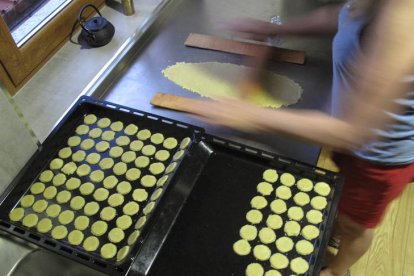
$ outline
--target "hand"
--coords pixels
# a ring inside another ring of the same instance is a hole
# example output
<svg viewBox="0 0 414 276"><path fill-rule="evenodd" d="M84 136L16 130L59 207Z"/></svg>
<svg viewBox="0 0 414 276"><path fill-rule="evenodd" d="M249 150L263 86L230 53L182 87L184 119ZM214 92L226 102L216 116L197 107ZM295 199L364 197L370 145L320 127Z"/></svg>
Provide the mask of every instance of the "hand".
<svg viewBox="0 0 414 276"><path fill-rule="evenodd" d="M269 22L259 20L251 19L245 19L226 23L222 27L222 29L235 32L242 33L246 34L248 38L261 41L265 40L267 37L277 35L278 31L277 30L281 27Z"/></svg>

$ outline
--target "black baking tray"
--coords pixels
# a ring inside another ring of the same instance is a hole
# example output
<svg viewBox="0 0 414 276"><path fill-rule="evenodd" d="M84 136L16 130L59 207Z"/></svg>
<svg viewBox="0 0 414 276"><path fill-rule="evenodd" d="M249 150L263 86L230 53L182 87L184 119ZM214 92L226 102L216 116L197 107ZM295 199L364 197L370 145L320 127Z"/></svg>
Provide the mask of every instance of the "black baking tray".
<svg viewBox="0 0 414 276"><path fill-rule="evenodd" d="M237 143L205 134L202 142L193 146L198 147L199 154L208 155L208 160L168 237L148 275L154 276L177 275L245 275L245 269L249 263L257 262L252 255L242 257L235 254L232 248L233 243L239 239L239 228L247 223L245 216L246 212L251 209L250 200L256 193L256 185L260 181L264 170L270 168L277 169L279 173L288 172L294 175L308 178L314 182L324 181L331 186L331 192L328 196L328 205L325 210L323 223L319 224L320 236L314 242L315 251L307 259L310 266L309 270L305 275L319 275L322 265L326 246L330 236L343 183L343 179L339 174L312 166ZM288 268L280 271L284 275L294 274ZM287 255L289 259L295 257L294 249ZM271 268L269 261L265 271Z"/></svg>
<svg viewBox="0 0 414 276"><path fill-rule="evenodd" d="M133 262L139 254L145 254L145 258L150 264L155 257L165 237L159 236L167 234L178 213L163 212L164 208L170 208L170 206L164 207L163 205L168 204L168 200L164 200L170 191L170 186L174 186L177 181L175 174L181 171L181 163L171 175L152 215L141 233L137 243L133 247L126 261L120 262L103 259L97 254L84 251L80 246L73 246L63 241L57 241L47 234L40 234L36 230L26 228L19 223L10 222L8 217L9 213L26 193L31 185L38 177L39 173L47 167L50 160L56 157L57 151L65 145L68 137L74 135L76 127L82 123L84 115L92 113L100 117L106 117L114 121L122 121L125 125L132 123L139 125L140 129L147 128L154 131L160 131L164 134L174 137L179 141L185 137L191 137L193 142L199 141L203 133L203 129L167 118L107 102L97 100L85 96L80 98L62 119L39 149L32 157L19 174L9 186L0 198L0 229L31 242L42 247L103 272L112 275L123 275L129 272ZM157 230L151 231L152 227L163 229L156 238L149 238L151 246L144 247L148 235ZM126 238L134 229L126 230ZM166 164L171 161L173 152ZM80 192L76 190L73 196ZM91 217L91 224L95 219ZM183 202L186 197L180 198ZM140 252L146 248L145 253ZM163 223L169 224L163 227ZM125 180L120 177L119 181ZM132 192L127 196L131 197Z"/></svg>

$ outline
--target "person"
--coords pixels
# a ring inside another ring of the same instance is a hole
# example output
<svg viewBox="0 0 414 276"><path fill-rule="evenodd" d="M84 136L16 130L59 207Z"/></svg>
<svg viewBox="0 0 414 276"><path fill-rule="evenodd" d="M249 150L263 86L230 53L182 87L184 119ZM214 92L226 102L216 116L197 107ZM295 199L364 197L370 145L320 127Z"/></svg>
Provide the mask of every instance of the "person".
<svg viewBox="0 0 414 276"><path fill-rule="evenodd" d="M260 39L268 36L281 35L296 35L335 34L332 45L333 59L333 74L332 95L333 116L314 110L296 110L292 108L270 109L257 106L241 99L203 102L194 107L193 113L206 122L249 132L263 132L287 134L306 141L330 147L335 151L333 157L345 179L344 187L341 197L335 226L340 242L338 253L319 274L323 276L333 275L338 276L346 275L348 270L368 249L372 241L375 227L379 224L389 203L400 195L408 183L414 179L414 37L411 32L414 25L414 0L358 0L344 4L325 6L308 14L290 21L283 25L278 25L256 20L242 20L229 25L230 30L250 34Z"/></svg>

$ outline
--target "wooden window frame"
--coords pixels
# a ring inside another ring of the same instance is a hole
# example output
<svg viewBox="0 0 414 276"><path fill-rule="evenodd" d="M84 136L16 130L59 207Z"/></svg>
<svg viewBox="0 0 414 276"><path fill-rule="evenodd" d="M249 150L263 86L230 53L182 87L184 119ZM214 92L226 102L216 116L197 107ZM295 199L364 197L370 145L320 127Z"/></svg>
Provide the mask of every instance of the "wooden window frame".
<svg viewBox="0 0 414 276"><path fill-rule="evenodd" d="M100 8L105 2L105 0L74 0L69 4L34 35L25 42L22 46L18 47L12 36L8 27L0 16L0 81L12 96L54 55L63 45L69 38L81 7L86 4L92 4ZM84 15L89 17L96 12L92 9L86 9Z"/></svg>

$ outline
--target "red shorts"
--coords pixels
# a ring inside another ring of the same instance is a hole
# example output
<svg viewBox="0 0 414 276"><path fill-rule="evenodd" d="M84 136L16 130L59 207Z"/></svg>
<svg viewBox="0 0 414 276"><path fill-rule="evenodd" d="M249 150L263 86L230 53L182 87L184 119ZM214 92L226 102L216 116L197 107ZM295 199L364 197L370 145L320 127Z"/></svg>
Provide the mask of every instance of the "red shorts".
<svg viewBox="0 0 414 276"><path fill-rule="evenodd" d="M407 184L414 180L414 164L393 166L379 165L365 161L349 155L334 154L333 159L339 168L342 175L345 175L345 182L339 204L339 212L346 215L354 221L367 228L373 228L380 223L389 203L400 195L403 191Z"/></svg>

